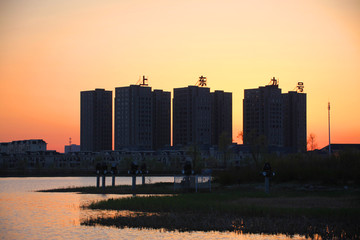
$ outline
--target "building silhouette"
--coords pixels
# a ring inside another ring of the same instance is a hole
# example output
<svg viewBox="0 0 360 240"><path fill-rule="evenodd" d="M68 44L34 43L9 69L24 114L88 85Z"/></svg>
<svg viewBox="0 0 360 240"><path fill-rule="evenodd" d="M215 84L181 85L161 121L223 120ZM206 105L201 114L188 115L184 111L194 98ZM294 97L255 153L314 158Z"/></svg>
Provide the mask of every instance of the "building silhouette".
<svg viewBox="0 0 360 240"><path fill-rule="evenodd" d="M229 142L232 142L232 93L228 93L223 91L216 91L211 93L209 88L206 85L206 77L201 76L197 86L190 86L182 88L174 88L173 109L173 145L218 145L221 134L228 138Z"/></svg>
<svg viewBox="0 0 360 240"><path fill-rule="evenodd" d="M171 92L165 92L162 90L155 90L152 92L153 110L153 149L157 150L158 149L170 144L171 142Z"/></svg>
<svg viewBox="0 0 360 240"><path fill-rule="evenodd" d="M106 91L103 89L97 89L90 91L81 91L81 133L80 139L81 151L93 151L93 152L105 150L112 150L112 91Z"/></svg>
<svg viewBox="0 0 360 240"><path fill-rule="evenodd" d="M211 104L210 89L206 87L192 86L174 89L173 106L173 145L196 145L211 144Z"/></svg>
<svg viewBox="0 0 360 240"><path fill-rule="evenodd" d="M290 91L290 92L283 94L284 120L283 122L284 126L284 146L290 148L294 152L305 152L307 149L307 133L306 110L306 94L294 91Z"/></svg>
<svg viewBox="0 0 360 240"><path fill-rule="evenodd" d="M261 136L265 136L265 144L273 146L283 146L283 109L281 91L278 86L278 84L273 82L273 84L255 89L244 89L243 112L243 140L244 144L250 144Z"/></svg>
<svg viewBox="0 0 360 240"><path fill-rule="evenodd" d="M68 144L70 145L65 145L64 147L64 151L65 155L66 153L79 152L81 151L81 149L80 145L72 144Z"/></svg>
<svg viewBox="0 0 360 240"><path fill-rule="evenodd" d="M221 136L227 138L228 142L232 142L232 93L217 90L211 94L210 92L211 98L211 137L211 145L219 145L219 140Z"/></svg>
<svg viewBox="0 0 360 240"><path fill-rule="evenodd" d="M277 81L274 77L270 84L256 89L244 89L243 110L243 140L244 144L258 144L262 143L268 146L287 147L294 152L301 152L306 151L306 94L293 91L288 93L282 94Z"/></svg>
<svg viewBox="0 0 360 240"><path fill-rule="evenodd" d="M47 143L42 139L31 139L27 140L20 140L9 142L1 142L0 145L0 153L13 154L31 152L40 152L47 151Z"/></svg>
<svg viewBox="0 0 360 240"><path fill-rule="evenodd" d="M119 150L124 148L135 149L144 149L149 150L171 144L170 143L170 92L165 92L161 90L156 90L152 92L150 87L144 84L140 85L132 85L125 87L119 87L115 89L115 150Z"/></svg>

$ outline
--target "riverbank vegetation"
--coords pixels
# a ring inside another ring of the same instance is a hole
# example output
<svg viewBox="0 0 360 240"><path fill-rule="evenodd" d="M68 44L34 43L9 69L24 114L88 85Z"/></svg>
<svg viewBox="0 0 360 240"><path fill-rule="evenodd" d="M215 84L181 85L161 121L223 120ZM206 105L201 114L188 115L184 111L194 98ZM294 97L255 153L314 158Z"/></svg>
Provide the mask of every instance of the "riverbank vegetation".
<svg viewBox="0 0 360 240"><path fill-rule="evenodd" d="M247 164L222 171L215 171L214 174L215 180L223 185L229 185L256 182L260 182L264 180L260 173L265 162L269 162L275 174L275 177L271 179L276 183L284 183L293 182L313 184L332 185L360 185L360 152L343 151L333 155L330 157L310 152L306 154L293 154L281 156L277 156L276 154L264 154L261 159L256 161L249 159Z"/></svg>
<svg viewBox="0 0 360 240"><path fill-rule="evenodd" d="M306 189L298 185L288 185L274 186L270 195L265 194L257 183L242 186L223 188L210 193L180 194L169 196L130 197L97 202L91 204L87 207L91 209L108 209L121 211L123 210L134 211L130 214L124 215L120 214L114 218L107 218L89 219L82 224L89 225L103 225L121 227L156 228L161 229L187 231L197 230L206 231L232 231L248 233L277 233L309 235L318 234L322 236L344 236L348 238L359 237L360 226L356 223L360 221L360 196L359 189L345 189L324 187L315 189Z"/></svg>

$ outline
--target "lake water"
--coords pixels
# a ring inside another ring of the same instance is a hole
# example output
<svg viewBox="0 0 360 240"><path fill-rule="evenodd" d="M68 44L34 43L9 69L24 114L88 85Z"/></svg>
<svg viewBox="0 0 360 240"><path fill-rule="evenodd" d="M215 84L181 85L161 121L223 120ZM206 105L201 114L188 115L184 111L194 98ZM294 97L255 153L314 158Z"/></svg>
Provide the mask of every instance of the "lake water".
<svg viewBox="0 0 360 240"><path fill-rule="evenodd" d="M172 232L156 230L145 230L130 228L120 229L112 227L94 226L96 227L84 226L80 224L82 220L92 217L104 215L113 215L115 211L108 211L88 210L80 207L91 202L111 198L115 198L126 197L122 195L81 194L71 193L46 193L34 192L38 190L51 189L55 188L79 186L94 186L96 181L95 177L55 177L47 178L43 178L0 178L0 239L203 239L306 239L300 236L295 236L291 238L284 235L271 235L245 234L241 235L231 232ZM151 177L146 180L151 183L160 182L173 182L173 177ZM116 184L124 184L131 185L131 177L116 177ZM107 178L107 183L111 185L111 178ZM141 179L137 178L137 183L141 183Z"/></svg>

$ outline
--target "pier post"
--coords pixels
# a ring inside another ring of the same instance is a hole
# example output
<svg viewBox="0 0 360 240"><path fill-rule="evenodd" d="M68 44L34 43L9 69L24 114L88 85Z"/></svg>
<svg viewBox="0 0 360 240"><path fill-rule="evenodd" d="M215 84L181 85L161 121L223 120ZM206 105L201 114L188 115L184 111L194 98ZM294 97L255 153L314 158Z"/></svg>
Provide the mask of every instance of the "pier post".
<svg viewBox="0 0 360 240"><path fill-rule="evenodd" d="M101 175L97 174L96 179L96 187L99 188L100 186L100 176Z"/></svg>
<svg viewBox="0 0 360 240"><path fill-rule="evenodd" d="M96 165L96 187L99 188L100 186L100 176L102 169L101 165L102 164L98 163Z"/></svg>
<svg viewBox="0 0 360 240"><path fill-rule="evenodd" d="M106 176L105 173L102 177L102 185L103 189L105 189L106 183Z"/></svg>
<svg viewBox="0 0 360 240"><path fill-rule="evenodd" d="M132 175L132 188L133 196L137 195L136 194L135 192L136 190L136 175L134 175L136 174Z"/></svg>
<svg viewBox="0 0 360 240"><path fill-rule="evenodd" d="M145 175L143 173L142 178L142 185L145 185Z"/></svg>
<svg viewBox="0 0 360 240"><path fill-rule="evenodd" d="M112 177L112 187L115 187L115 174L113 174Z"/></svg>

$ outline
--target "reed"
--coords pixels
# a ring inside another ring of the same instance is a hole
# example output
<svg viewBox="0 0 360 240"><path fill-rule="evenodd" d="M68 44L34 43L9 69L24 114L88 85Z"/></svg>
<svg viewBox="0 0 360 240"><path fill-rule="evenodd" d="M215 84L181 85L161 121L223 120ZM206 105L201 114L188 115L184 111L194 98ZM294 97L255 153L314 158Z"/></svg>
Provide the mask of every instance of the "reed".
<svg viewBox="0 0 360 240"><path fill-rule="evenodd" d="M295 191L290 193L286 191L280 191L267 195L259 191L238 191L234 188L210 193L186 194L180 194L172 196L159 196L131 197L97 202L90 204L87 208L96 209L128 210L136 212L136 214L120 215L114 218L106 218L88 219L82 223L86 225L104 225L108 226L165 229L171 231L232 231L242 233L263 233L274 234L281 233L289 235L298 234L309 236L319 235L324 239L358 239L360 230L360 226L356 223L360 221L360 196L358 191L345 192L337 191L330 194L326 193Z"/></svg>

